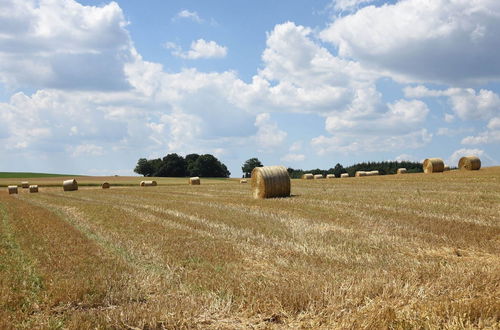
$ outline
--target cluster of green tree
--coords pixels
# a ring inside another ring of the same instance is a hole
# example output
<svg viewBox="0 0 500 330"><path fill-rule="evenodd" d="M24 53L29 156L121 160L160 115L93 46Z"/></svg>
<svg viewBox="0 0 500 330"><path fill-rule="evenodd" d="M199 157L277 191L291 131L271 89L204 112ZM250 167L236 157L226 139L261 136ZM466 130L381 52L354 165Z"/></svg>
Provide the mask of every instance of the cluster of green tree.
<svg viewBox="0 0 500 330"><path fill-rule="evenodd" d="M288 171L291 178L301 178L304 173L321 174L325 176L327 174L334 174L337 178L343 173L347 173L351 176L354 176L356 171L367 171L378 170L381 175L390 174L396 174L397 168L406 168L409 173L423 172L422 163L406 161L384 161L382 162L366 162L360 163L344 168L341 164L337 163L334 168L331 168L327 170L317 169L307 170L288 168Z"/></svg>
<svg viewBox="0 0 500 330"><path fill-rule="evenodd" d="M210 154L205 154L201 155L195 154L188 154L185 158L175 153L173 153L161 158L149 160L144 158L139 159L137 165L133 171L144 176L165 177L184 177L189 176L212 177L229 177L230 173L225 165L219 161L216 157Z"/></svg>
<svg viewBox="0 0 500 330"><path fill-rule="evenodd" d="M246 178L247 178L251 177L251 173L254 168L257 167L261 167L264 165L256 158L251 158L246 161L245 162L242 166L243 177Z"/></svg>

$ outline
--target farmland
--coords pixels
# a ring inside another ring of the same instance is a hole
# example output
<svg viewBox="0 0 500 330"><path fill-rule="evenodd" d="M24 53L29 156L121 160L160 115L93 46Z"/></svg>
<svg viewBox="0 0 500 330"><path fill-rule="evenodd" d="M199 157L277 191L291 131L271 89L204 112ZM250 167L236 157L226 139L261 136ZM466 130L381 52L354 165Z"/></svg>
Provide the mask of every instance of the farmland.
<svg viewBox="0 0 500 330"><path fill-rule="evenodd" d="M201 186L189 186L186 179L157 178L157 187L138 187L139 177L81 177L79 191L62 192L62 178L40 178L27 180L41 187L38 194L30 194L21 188L19 195L8 195L4 187L0 193L0 328L86 328L105 327L128 328L277 328L281 327L330 328L494 328L500 327L500 166L473 171L453 171L428 175L414 174L323 180L293 180L291 198L258 200L252 198L250 185L227 179L202 180ZM19 184L21 180L2 178L0 185ZM105 181L112 183L111 189L103 190L96 186Z"/></svg>

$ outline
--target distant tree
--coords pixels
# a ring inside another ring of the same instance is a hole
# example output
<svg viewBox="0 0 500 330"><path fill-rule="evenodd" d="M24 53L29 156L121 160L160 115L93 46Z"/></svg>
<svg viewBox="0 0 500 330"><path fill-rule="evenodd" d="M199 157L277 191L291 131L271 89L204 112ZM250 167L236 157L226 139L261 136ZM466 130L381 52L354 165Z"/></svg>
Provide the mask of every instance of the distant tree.
<svg viewBox="0 0 500 330"><path fill-rule="evenodd" d="M209 154L205 154L199 156L193 164L192 169L196 176L209 177L229 177L230 173L225 165L218 160L215 156Z"/></svg>
<svg viewBox="0 0 500 330"><path fill-rule="evenodd" d="M154 173L154 169L150 161L149 161L145 158L140 158L134 170L135 173L140 174L146 177L147 176L152 176Z"/></svg>
<svg viewBox="0 0 500 330"><path fill-rule="evenodd" d="M346 173L347 172L344 168L340 163L337 163L333 169L333 173L336 177L340 177L342 173Z"/></svg>
<svg viewBox="0 0 500 330"><path fill-rule="evenodd" d="M185 158L187 166L187 175L192 176L199 176L199 169L196 168L196 160L201 156L198 154L192 153L194 154L187 154Z"/></svg>
<svg viewBox="0 0 500 330"><path fill-rule="evenodd" d="M242 170L244 174L247 178L251 176L251 174L252 170L256 167L262 167L263 165L258 158L249 158L242 166Z"/></svg>
<svg viewBox="0 0 500 330"><path fill-rule="evenodd" d="M162 164L157 173L156 176L165 177L182 177L186 176L186 169L187 167L185 159L181 156L180 156L175 153L171 153L173 154L169 154L162 159Z"/></svg>

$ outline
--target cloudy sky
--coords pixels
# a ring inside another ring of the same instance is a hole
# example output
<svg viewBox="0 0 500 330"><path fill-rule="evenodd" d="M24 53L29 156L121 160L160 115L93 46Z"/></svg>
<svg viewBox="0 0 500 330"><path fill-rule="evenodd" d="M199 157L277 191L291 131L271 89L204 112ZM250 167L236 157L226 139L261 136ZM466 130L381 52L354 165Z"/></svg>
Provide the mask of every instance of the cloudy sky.
<svg viewBox="0 0 500 330"><path fill-rule="evenodd" d="M145 1L67 0L0 0L0 171L33 171L101 175L130 175L139 158L163 157L168 153L211 153L227 164L234 177L241 176L241 164L248 158L257 157L266 165L281 164L296 168L330 168L338 162L346 166L362 161L399 160L421 160L428 157L440 157L454 166L461 155L475 154L481 157L484 166L500 165L500 1L496 0L316 0L260 0L246 1L224 0Z"/></svg>

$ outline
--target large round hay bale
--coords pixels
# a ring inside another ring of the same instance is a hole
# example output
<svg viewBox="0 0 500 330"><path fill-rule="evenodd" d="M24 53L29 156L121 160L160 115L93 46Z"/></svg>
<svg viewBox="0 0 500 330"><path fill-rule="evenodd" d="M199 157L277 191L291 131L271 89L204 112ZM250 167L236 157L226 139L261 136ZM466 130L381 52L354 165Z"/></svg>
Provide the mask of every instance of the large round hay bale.
<svg viewBox="0 0 500 330"><path fill-rule="evenodd" d="M200 178L198 177L191 177L190 179L189 177L188 183L191 185L200 185L201 181L200 183Z"/></svg>
<svg viewBox="0 0 500 330"><path fill-rule="evenodd" d="M157 182L153 180L148 180L150 181L141 181L141 184L139 185L144 186L157 186Z"/></svg>
<svg viewBox="0 0 500 330"><path fill-rule="evenodd" d="M326 178L329 179L334 179L335 177L335 175L333 174L327 174Z"/></svg>
<svg viewBox="0 0 500 330"><path fill-rule="evenodd" d="M240 182L240 184L246 184L247 182L247 180L245 179L241 179Z"/></svg>
<svg viewBox="0 0 500 330"><path fill-rule="evenodd" d="M110 188L110 184L108 182L104 182L101 186L102 189L108 189Z"/></svg>
<svg viewBox="0 0 500 330"><path fill-rule="evenodd" d="M291 185L290 178L286 167L282 166L265 166L263 167L257 167L253 169L251 176L253 192L254 198L290 197Z"/></svg>
<svg viewBox="0 0 500 330"><path fill-rule="evenodd" d="M305 173L307 174L303 174L302 179L309 180L310 180L314 179L314 175L311 173Z"/></svg>
<svg viewBox="0 0 500 330"><path fill-rule="evenodd" d="M29 188L29 192L32 193L38 193L38 185L30 185Z"/></svg>
<svg viewBox="0 0 500 330"><path fill-rule="evenodd" d="M8 186L8 191L9 195L12 194L18 194L18 188L16 184L16 186L12 185L10 186Z"/></svg>
<svg viewBox="0 0 500 330"><path fill-rule="evenodd" d="M407 169L405 168L398 168L397 170L397 174L405 174L407 173Z"/></svg>
<svg viewBox="0 0 500 330"><path fill-rule="evenodd" d="M340 176L340 178L348 178L349 176L349 174L347 173L342 173Z"/></svg>
<svg viewBox="0 0 500 330"><path fill-rule="evenodd" d="M321 174L318 174L314 175L314 178L315 180L320 179L324 179L324 176Z"/></svg>
<svg viewBox="0 0 500 330"><path fill-rule="evenodd" d="M66 191L74 191L78 190L78 185L76 180L74 179L69 179L71 180L67 180L63 181L63 190Z"/></svg>
<svg viewBox="0 0 500 330"><path fill-rule="evenodd" d="M356 171L355 173L355 177L360 177L367 176L367 172L365 171Z"/></svg>
<svg viewBox="0 0 500 330"><path fill-rule="evenodd" d="M423 167L424 173L428 174L430 173L443 172L444 170L444 162L442 159L438 158L427 158L429 159L425 159L423 163Z"/></svg>
<svg viewBox="0 0 500 330"><path fill-rule="evenodd" d="M25 189L29 188L30 184L29 186L29 182L25 181L24 181L22 182L21 183L21 187Z"/></svg>
<svg viewBox="0 0 500 330"><path fill-rule="evenodd" d="M467 156L460 158L458 165L459 169L462 170L479 170L481 167L481 163L480 159L476 156Z"/></svg>

